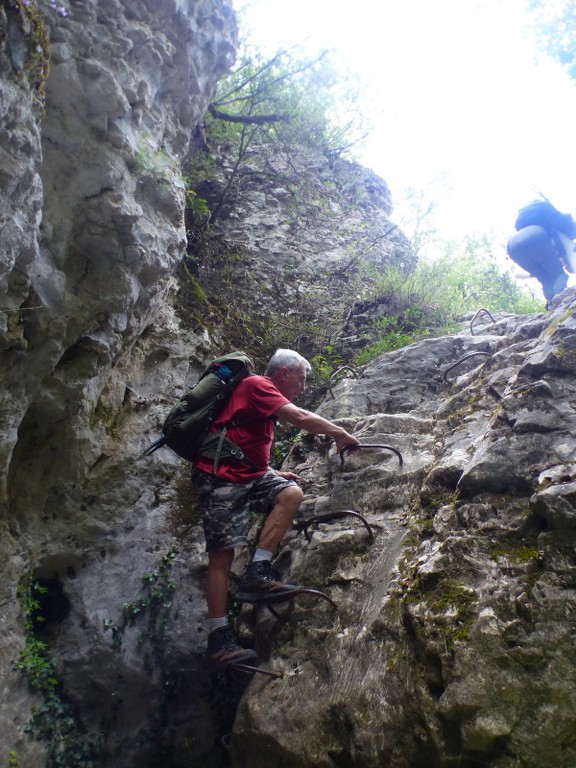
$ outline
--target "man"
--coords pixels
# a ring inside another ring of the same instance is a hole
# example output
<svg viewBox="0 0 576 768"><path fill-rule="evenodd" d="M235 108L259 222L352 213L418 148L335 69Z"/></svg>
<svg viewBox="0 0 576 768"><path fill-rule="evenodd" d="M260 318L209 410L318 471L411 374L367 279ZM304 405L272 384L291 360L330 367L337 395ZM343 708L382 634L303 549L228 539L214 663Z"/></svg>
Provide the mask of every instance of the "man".
<svg viewBox="0 0 576 768"><path fill-rule="evenodd" d="M279 348L272 357L263 376L253 375L241 381L214 423L213 432L228 426L226 436L243 450L250 462L220 463L214 476L214 461L200 456L195 459L192 479L202 510L208 562L206 593L209 621L208 658L216 667L223 668L230 664L253 662L257 655L254 650L241 648L227 622L227 598L229 577L236 547L247 545L249 507L267 515L253 559L242 578L237 596L239 600L253 602L280 599L296 587L278 581L272 570L272 558L284 535L290 527L303 498L296 473L276 471L268 467L276 419L284 421L300 429L334 438L337 451L345 447L358 445L358 440L342 428L315 414L294 405L291 401L304 391L310 364L297 351Z"/></svg>
<svg viewBox="0 0 576 768"><path fill-rule="evenodd" d="M516 234L511 237L507 246L508 255L521 267L540 282L548 305L554 296L566 288L568 279L565 269L574 272L574 245L573 240L576 236L576 224L570 214L562 214L548 200L537 200L521 209L515 223Z"/></svg>

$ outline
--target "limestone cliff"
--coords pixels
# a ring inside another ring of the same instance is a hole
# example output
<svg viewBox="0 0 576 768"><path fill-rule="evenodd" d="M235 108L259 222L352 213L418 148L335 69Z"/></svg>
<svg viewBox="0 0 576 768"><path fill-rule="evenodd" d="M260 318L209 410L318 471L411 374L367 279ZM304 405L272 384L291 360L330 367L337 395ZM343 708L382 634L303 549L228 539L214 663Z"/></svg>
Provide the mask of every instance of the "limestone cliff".
<svg viewBox="0 0 576 768"><path fill-rule="evenodd" d="M115 420L131 397L130 376L124 364L151 321L166 312L166 344L170 345L170 311L164 309L175 269L185 248L184 187L180 166L189 149L189 137L207 107L217 81L232 63L235 53L235 23L230 4L224 0L68 1L6 0L0 4L0 225L2 233L0 267L2 378L0 460L2 471L0 527L2 628L0 649L3 689L0 735L0 762L7 764L11 752L18 765L30 768L46 764L46 744L25 734L32 704L39 701L13 666L25 644L22 604L16 593L30 575L49 584L44 606L47 616L76 619L86 632L85 657L100 657L79 604L60 592L60 577L74 578L90 559L107 560L121 530L130 530L152 513L155 483L150 476L130 479L130 466L120 469L122 492L103 499L98 481L111 455L112 476L119 470L123 453L133 463L138 450L128 435L114 448ZM145 550L157 547L142 528L138 534ZM151 373L146 382L158 392L168 388ZM109 610L121 598L118 584L110 589ZM59 736L47 734L53 750L60 751ZM68 759L80 752L77 742L68 746ZM134 522L125 517L128 508L134 508ZM114 483L106 475L106 495ZM102 632L102 617L96 618L97 632Z"/></svg>
<svg viewBox="0 0 576 768"><path fill-rule="evenodd" d="M301 438L288 460L302 472L307 494L302 516L354 508L373 526L374 542L356 518L311 528L310 542L294 531L278 556L285 577L327 590L339 609L303 598L276 617L230 604L239 629L281 679L218 677L205 668L204 556L201 529L187 487L187 467L166 450L144 458L140 451L157 436L164 414L215 351L242 344L262 362L275 345L294 344L307 354L322 354L330 344L346 359L378 332L370 322L382 311L361 260L373 269L413 264L405 239L391 224L387 184L365 168L306 149L287 165L283 152L247 158L244 175L207 239L193 254L186 230L184 173L197 149L192 140L219 79L234 60L235 20L227 0L4 0L0 5L0 205L1 503L0 764L23 768L99 766L106 768L381 766L572 768L574 762L573 689L573 453L574 295L570 291L550 316L507 318L390 354L337 385L320 410L353 430L364 441L390 444L404 456L401 471L394 453L367 449L340 462L322 441ZM217 171L200 190L209 204L218 199L230 157L217 147ZM485 352L448 371L467 352Z"/></svg>

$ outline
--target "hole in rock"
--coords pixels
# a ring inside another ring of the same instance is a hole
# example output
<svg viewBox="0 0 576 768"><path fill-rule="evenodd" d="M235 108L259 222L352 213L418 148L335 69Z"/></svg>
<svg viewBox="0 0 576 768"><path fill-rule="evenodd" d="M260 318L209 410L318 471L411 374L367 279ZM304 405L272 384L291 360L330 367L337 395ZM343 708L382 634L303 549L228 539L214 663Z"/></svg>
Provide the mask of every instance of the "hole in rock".
<svg viewBox="0 0 576 768"><path fill-rule="evenodd" d="M552 529L548 521L540 514L536 512L532 512L526 519L525 528L532 531L544 532Z"/></svg>
<svg viewBox="0 0 576 768"><path fill-rule="evenodd" d="M35 631L40 634L49 633L67 618L70 611L70 603L64 592L62 584L57 578L37 578L34 583L32 594L33 599L37 601L38 606L33 615Z"/></svg>

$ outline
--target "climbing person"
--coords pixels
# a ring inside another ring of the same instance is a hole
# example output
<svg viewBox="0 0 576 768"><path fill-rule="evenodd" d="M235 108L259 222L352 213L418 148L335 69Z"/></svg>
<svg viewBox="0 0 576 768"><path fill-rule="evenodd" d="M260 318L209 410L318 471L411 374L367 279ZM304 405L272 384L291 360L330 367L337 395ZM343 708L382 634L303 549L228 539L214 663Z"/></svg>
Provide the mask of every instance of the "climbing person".
<svg viewBox="0 0 576 768"><path fill-rule="evenodd" d="M568 276L565 270L572 272L576 271L576 264L573 241L576 237L576 223L570 214L564 214L559 211L547 200L537 200L520 209L515 225L516 232L508 241L507 252L512 260L540 282L548 307L552 298L567 287Z"/></svg>
<svg viewBox="0 0 576 768"><path fill-rule="evenodd" d="M206 578L206 595L209 623L207 658L216 668L253 663L257 656L254 650L241 647L228 623L227 614L228 583L236 548L247 545L249 508L266 515L253 558L241 579L237 595L238 600L248 602L278 601L298 587L282 583L275 574L272 564L273 555L291 524L303 498L297 473L278 471L269 467L275 424L278 419L310 433L332 437L339 452L345 447L354 450L359 441L342 428L318 415L293 405L292 400L305 390L307 375L311 367L308 361L295 350L278 349L270 359L264 375L251 375L240 382L212 426L213 432L227 427L226 435L242 450L249 461L216 464L210 459L198 455L193 461L192 482L202 513L208 563Z"/></svg>

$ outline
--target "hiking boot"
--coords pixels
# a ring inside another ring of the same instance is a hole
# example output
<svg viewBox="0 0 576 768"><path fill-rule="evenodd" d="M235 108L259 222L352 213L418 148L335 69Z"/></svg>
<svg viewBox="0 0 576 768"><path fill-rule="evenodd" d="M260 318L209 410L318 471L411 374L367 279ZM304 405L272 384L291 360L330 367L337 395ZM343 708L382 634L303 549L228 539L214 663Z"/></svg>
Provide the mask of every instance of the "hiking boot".
<svg viewBox="0 0 576 768"><path fill-rule="evenodd" d="M298 589L295 585L285 584L278 580L269 561L259 561L250 563L242 578L237 595L237 599L242 602L278 602L289 599L292 591Z"/></svg>
<svg viewBox="0 0 576 768"><path fill-rule="evenodd" d="M207 659L216 669L225 669L228 665L243 664L253 665L258 658L257 654L254 650L244 648L239 645L233 632L228 626L217 628L208 635L207 652Z"/></svg>

